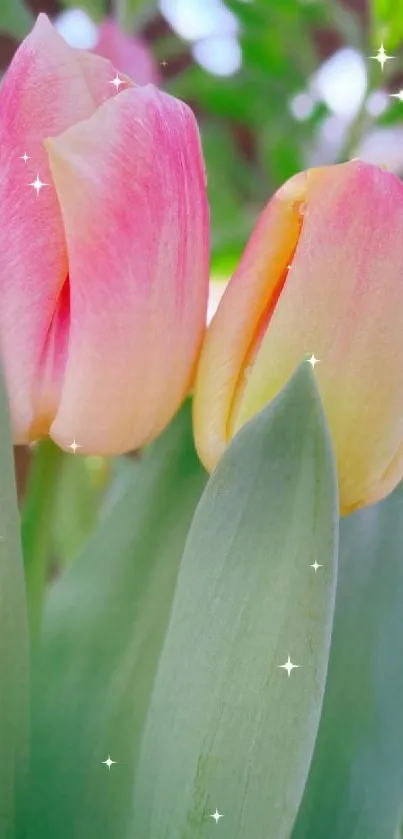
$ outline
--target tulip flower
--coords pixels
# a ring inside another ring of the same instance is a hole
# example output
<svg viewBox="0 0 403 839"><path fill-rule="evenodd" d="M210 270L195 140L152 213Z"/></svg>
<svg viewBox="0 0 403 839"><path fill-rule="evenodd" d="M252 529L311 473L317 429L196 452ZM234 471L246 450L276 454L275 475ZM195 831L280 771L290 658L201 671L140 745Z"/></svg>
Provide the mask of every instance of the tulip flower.
<svg viewBox="0 0 403 839"><path fill-rule="evenodd" d="M331 432L338 469L341 513L345 514L387 496L403 477L403 186L396 176L382 169L356 160L345 164L315 169L294 176L277 192L262 213L238 267L227 288L207 334L198 369L194 408L195 440L201 459L211 471L235 433L279 392L304 357L311 358Z"/></svg>
<svg viewBox="0 0 403 839"><path fill-rule="evenodd" d="M130 36L121 31L113 19L106 19L99 25L98 40L93 50L97 54L109 59L117 69L131 77L136 84L145 85L149 83L158 84L160 80L160 75L157 63L146 42L142 38Z"/></svg>
<svg viewBox="0 0 403 839"><path fill-rule="evenodd" d="M156 436L171 419L191 384L205 328L208 291L208 219L204 166L196 121L188 106L151 86L137 87L103 58L68 46L42 14L32 32L17 51L0 89L1 172L0 229L0 348L9 397L15 443L25 443L49 435L59 446L68 448L75 439L79 453L111 454L137 448Z"/></svg>

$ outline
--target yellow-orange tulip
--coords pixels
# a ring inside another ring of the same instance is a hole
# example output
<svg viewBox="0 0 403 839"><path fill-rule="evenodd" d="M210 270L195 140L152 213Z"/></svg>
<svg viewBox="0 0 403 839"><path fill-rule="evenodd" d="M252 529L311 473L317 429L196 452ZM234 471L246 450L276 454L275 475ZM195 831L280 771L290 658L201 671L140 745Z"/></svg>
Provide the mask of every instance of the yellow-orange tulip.
<svg viewBox="0 0 403 839"><path fill-rule="evenodd" d="M319 360L314 369L332 435L338 470L342 514L386 497L403 477L403 186L397 177L383 169L356 160L345 164L315 169L294 176L277 192L262 213L238 267L225 292L206 337L197 375L194 409L196 447L206 467L211 470L238 429L278 393L305 355Z"/></svg>

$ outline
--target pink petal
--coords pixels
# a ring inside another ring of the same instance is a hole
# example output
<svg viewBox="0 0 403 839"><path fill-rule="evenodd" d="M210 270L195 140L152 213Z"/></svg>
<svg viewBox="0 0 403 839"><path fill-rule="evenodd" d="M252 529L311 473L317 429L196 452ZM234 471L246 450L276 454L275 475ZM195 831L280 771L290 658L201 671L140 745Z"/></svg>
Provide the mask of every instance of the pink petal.
<svg viewBox="0 0 403 839"><path fill-rule="evenodd" d="M45 15L40 15L34 29L18 50L4 79L0 92L0 163L2 175L0 186L0 334L2 356L10 399L15 442L24 442L33 434L41 433L42 420L29 430L34 419L37 397L34 393L35 380L59 298L68 270L67 254L58 198L53 187L48 161L43 142L47 136L58 134L76 122L91 116L100 98L92 85L88 86L89 70L83 73L82 62L53 28ZM108 63L92 55L91 61L101 67L106 81ZM35 181L37 175L46 184L38 194L29 184ZM54 409L51 398L42 393L45 413ZM106 96L116 96L115 86L106 84ZM29 157L26 163L20 158L25 152Z"/></svg>
<svg viewBox="0 0 403 839"><path fill-rule="evenodd" d="M208 291L208 221L203 162L196 122L191 111L184 104L150 86L128 90L103 105L92 117L47 143L51 168L61 207L67 243L70 279L70 327L68 356L61 401L49 434L61 445L69 446L74 437L83 452L108 454L136 448L155 436L171 418L188 389L204 332Z"/></svg>

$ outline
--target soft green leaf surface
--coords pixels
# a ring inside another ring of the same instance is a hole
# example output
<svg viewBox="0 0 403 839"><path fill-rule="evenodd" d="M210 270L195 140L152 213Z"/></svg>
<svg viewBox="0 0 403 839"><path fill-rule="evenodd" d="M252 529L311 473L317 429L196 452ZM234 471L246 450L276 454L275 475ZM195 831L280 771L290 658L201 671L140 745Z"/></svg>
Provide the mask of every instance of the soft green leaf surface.
<svg viewBox="0 0 403 839"><path fill-rule="evenodd" d="M194 452L191 432L190 409L188 403L166 432L133 467L133 481L106 516L83 554L56 584L50 595L45 617L43 642L35 661L30 827L30 839L124 839L132 795L134 762L143 719L171 606L178 568L188 527L207 477ZM117 762L110 770L101 763L109 756Z"/></svg>
<svg viewBox="0 0 403 839"><path fill-rule="evenodd" d="M11 36L18 39L23 39L28 33L34 23L34 17L27 4L24 3L23 0L1 0L0 7L0 32Z"/></svg>
<svg viewBox="0 0 403 839"><path fill-rule="evenodd" d="M304 362L277 399L240 431L218 465L197 508L184 553L169 629L157 676L140 756L131 839L195 839L219 832L221 839L287 839L300 803L312 755L322 702L332 623L336 573L338 506L333 458L320 400L309 365ZM289 657L299 667L288 677L282 666ZM216 827L209 815L217 809L224 816ZM309 566L316 561L324 566L318 574Z"/></svg>
<svg viewBox="0 0 403 839"><path fill-rule="evenodd" d="M403 800L403 637L402 625L403 605L403 490L401 485L389 499L341 520L339 580L337 589L335 619L328 678L322 716L315 753L305 797L292 839L394 839Z"/></svg>
<svg viewBox="0 0 403 839"><path fill-rule="evenodd" d="M28 735L28 637L24 579L23 574L19 522L14 474L14 466L7 403L2 381L0 381L0 835L1 839L14 839L17 829L17 811L23 789L26 766Z"/></svg>

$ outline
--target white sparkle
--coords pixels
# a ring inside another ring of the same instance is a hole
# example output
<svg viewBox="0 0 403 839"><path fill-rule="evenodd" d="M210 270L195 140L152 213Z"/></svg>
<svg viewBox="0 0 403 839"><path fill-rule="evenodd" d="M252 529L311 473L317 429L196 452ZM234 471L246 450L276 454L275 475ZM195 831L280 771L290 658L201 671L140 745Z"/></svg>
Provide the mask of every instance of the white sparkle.
<svg viewBox="0 0 403 839"><path fill-rule="evenodd" d="M210 813L210 817L214 819L217 825L219 819L223 817L223 814L220 814L216 808L215 813L211 814Z"/></svg>
<svg viewBox="0 0 403 839"><path fill-rule="evenodd" d="M74 437L72 444L71 443L68 447L69 449L70 447L75 455L77 449L82 447L80 446L82 445L77 444Z"/></svg>
<svg viewBox="0 0 403 839"><path fill-rule="evenodd" d="M301 665L296 665L291 662L290 657L289 655L286 663L282 665L278 665L278 667L279 667L286 670L287 672L288 677L290 677L291 671L295 668L301 667L299 666Z"/></svg>
<svg viewBox="0 0 403 839"><path fill-rule="evenodd" d="M315 561L310 567L314 568L315 574L318 569L318 568L323 567L322 565L317 563L316 560Z"/></svg>
<svg viewBox="0 0 403 839"><path fill-rule="evenodd" d="M396 93L389 94L391 98L397 98L398 100L402 102L403 100L403 89Z"/></svg>
<svg viewBox="0 0 403 839"><path fill-rule="evenodd" d="M42 187L47 185L46 183L42 182L41 181L38 174L37 175L36 180L28 185L31 186L36 189L37 195L38 197L39 193L39 192Z"/></svg>
<svg viewBox="0 0 403 839"><path fill-rule="evenodd" d="M107 765L109 772L110 770L111 766L117 763L118 762L113 760L109 757L111 756L109 754L107 760L103 761L102 763L105 765Z"/></svg>
<svg viewBox="0 0 403 839"><path fill-rule="evenodd" d="M168 62L165 60L161 62L161 66L166 67Z"/></svg>
<svg viewBox="0 0 403 839"><path fill-rule="evenodd" d="M316 358L314 354L313 353L309 359L308 360L308 364L309 362L314 370L315 364L319 363L320 360Z"/></svg>
<svg viewBox="0 0 403 839"><path fill-rule="evenodd" d="M27 155L25 151L24 153L25 154L21 156L20 159L23 159L25 163L26 163L29 158L30 160L30 156Z"/></svg>
<svg viewBox="0 0 403 839"><path fill-rule="evenodd" d="M389 60L393 59L394 57L387 55L382 42L377 54L373 56L370 56L371 59L378 61L381 67L382 72L383 71L385 63Z"/></svg>
<svg viewBox="0 0 403 839"><path fill-rule="evenodd" d="M117 92L119 89L120 85L125 84L125 82L124 80L120 78L119 73L116 73L116 75L114 79L109 82L110 83L115 85Z"/></svg>

